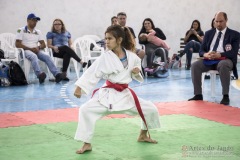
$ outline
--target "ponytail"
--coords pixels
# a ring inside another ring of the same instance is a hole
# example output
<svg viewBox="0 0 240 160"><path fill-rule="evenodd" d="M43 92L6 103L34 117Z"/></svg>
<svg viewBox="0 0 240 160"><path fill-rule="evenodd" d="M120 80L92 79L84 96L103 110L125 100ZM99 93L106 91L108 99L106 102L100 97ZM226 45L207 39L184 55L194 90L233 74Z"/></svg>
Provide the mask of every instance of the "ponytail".
<svg viewBox="0 0 240 160"><path fill-rule="evenodd" d="M106 33L110 33L117 39L122 38L122 41L121 46L128 50L133 51L131 52L135 52L135 41L129 29L127 28L129 27L122 27L119 25L115 25L108 27L105 33L106 35Z"/></svg>
<svg viewBox="0 0 240 160"><path fill-rule="evenodd" d="M136 50L135 45L135 41L132 34L129 29L128 27L125 27L123 28L125 36L122 42L122 46L127 49L131 51L135 52L135 48Z"/></svg>

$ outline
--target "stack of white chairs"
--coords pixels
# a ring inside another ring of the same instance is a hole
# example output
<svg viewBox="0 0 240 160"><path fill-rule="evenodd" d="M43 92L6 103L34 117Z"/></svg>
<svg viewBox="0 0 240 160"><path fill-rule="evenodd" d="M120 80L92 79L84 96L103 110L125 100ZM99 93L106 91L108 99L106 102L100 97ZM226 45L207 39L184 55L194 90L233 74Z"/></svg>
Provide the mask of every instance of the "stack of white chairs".
<svg viewBox="0 0 240 160"><path fill-rule="evenodd" d="M4 57L6 58L1 60L7 62L14 61L20 64L22 61L24 66L24 72L27 79L28 75L26 74L29 69L27 62L25 60L24 50L20 48L16 48L15 45L15 34L11 33L1 33L0 36L1 48L4 52Z"/></svg>
<svg viewBox="0 0 240 160"><path fill-rule="evenodd" d="M18 57L19 50L13 46L15 46L15 35L11 33L3 33L1 34L0 35L0 47L4 52L4 58L6 58L1 60L4 61L13 61L18 62L19 60L19 55Z"/></svg>
<svg viewBox="0 0 240 160"><path fill-rule="evenodd" d="M93 45L93 47L91 51L90 50L91 56L98 56L102 53L103 52L101 51L105 49L101 47L98 47L100 46L96 44L96 42L98 42L102 40L99 36L95 35L84 35L83 38L91 39L95 41L94 45L93 43L92 45ZM90 48L91 47L92 47L91 45Z"/></svg>
<svg viewBox="0 0 240 160"><path fill-rule="evenodd" d="M73 44L74 46L75 51L77 55L81 58L83 62L87 62L91 61L92 64L93 62L93 61L97 59L100 55L104 53L104 48L97 45L95 40L94 40L90 38L85 36L86 37L81 37L76 39ZM81 65L80 67L79 63L74 62L74 67L77 68L78 72L77 71L77 76L79 79L79 73L81 69ZM84 69L83 67L83 72L84 72L87 67L85 67ZM91 45L93 45L93 50L91 50Z"/></svg>
<svg viewBox="0 0 240 160"><path fill-rule="evenodd" d="M81 37L86 38L88 38L94 40L96 42L100 41L101 39L99 36L95 35L85 35Z"/></svg>
<svg viewBox="0 0 240 160"><path fill-rule="evenodd" d="M14 61L18 63L22 60L23 60L19 55L19 53L23 51L23 49L17 48L15 46L15 34L9 33L4 33L0 34L0 46L2 47L0 47L4 52L4 57L6 58L1 60L4 61Z"/></svg>
<svg viewBox="0 0 240 160"><path fill-rule="evenodd" d="M1 34L0 35L1 47L6 54L7 55L5 59L2 59L2 61L10 61L12 60L18 63L18 64L22 64L23 62L23 68L25 75L26 78L29 83L29 75L30 71L31 63L25 56L24 50L21 48L16 48L15 44L16 38L15 40L16 35L12 33L3 33ZM50 77L50 72L48 68L47 67L48 74Z"/></svg>

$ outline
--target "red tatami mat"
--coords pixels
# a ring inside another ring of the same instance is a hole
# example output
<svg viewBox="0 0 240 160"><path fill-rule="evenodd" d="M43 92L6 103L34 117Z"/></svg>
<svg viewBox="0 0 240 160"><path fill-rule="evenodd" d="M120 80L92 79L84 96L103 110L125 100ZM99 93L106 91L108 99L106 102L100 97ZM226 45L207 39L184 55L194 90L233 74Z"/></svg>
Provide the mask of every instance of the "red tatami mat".
<svg viewBox="0 0 240 160"><path fill-rule="evenodd" d="M34 123L21 118L22 117L18 117L10 113L2 113L4 114L0 114L0 128L13 127L29 125L35 124Z"/></svg>
<svg viewBox="0 0 240 160"><path fill-rule="evenodd" d="M185 114L189 115L222 123L235 126L240 126L240 108L235 108L230 106L226 106L219 104L209 102L199 101L186 101L181 102L174 102L156 103L159 111L160 115L179 114ZM13 113L0 113L0 128L20 126L36 124L41 124L61 122L77 122L78 118L78 108L69 108L65 109L48 110L42 111L23 112ZM126 115L116 114L112 114L114 115L109 115L104 118L127 118L131 116Z"/></svg>
<svg viewBox="0 0 240 160"><path fill-rule="evenodd" d="M230 107L232 106L227 106L215 103L203 101L186 101L182 102L174 102L158 103L156 104L159 110L160 115L171 114L185 114L195 116L201 118L210 120L218 122L235 126L240 126L240 108Z"/></svg>

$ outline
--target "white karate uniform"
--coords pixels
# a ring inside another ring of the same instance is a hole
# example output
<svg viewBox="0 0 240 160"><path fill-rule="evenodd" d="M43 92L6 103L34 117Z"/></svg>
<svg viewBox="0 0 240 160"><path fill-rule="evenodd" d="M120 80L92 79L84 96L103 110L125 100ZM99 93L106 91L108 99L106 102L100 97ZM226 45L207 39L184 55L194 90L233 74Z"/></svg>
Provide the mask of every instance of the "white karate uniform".
<svg viewBox="0 0 240 160"><path fill-rule="evenodd" d="M95 124L97 120L109 114L115 114L117 113L133 115L139 115L132 95L128 88L120 92L112 88L101 88L95 93L94 97L84 104L79 108L79 116L78 127L75 136L75 140L80 140L87 143L90 143L94 133ZM77 81L75 85L79 86L82 90L82 94L89 94L93 89L99 81L102 78L107 80L113 83L124 84L128 84L134 79L140 82L143 82L143 78L140 73L138 74L133 74L132 71L134 67L138 67L141 71L141 61L139 57L134 53L130 51L126 50L126 54L128 62L128 66L124 68L122 63L117 55L111 51L108 51L101 55L83 74ZM138 98L148 127L148 129L159 128L160 124L158 111L156 107L152 102L148 101ZM146 127L142 121L141 129L146 130ZM106 86L106 84L103 85Z"/></svg>

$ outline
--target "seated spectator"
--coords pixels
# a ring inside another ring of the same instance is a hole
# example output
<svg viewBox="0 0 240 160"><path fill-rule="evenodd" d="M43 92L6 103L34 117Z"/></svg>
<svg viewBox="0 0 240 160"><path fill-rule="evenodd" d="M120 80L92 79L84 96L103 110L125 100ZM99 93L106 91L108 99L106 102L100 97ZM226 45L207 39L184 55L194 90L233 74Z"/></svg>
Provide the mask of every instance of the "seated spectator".
<svg viewBox="0 0 240 160"><path fill-rule="evenodd" d="M189 101L198 100L203 100L202 89L202 83L201 79L202 73L211 70L216 70L219 72L219 76L221 81L222 89L222 93L223 97L220 104L229 105L230 101L229 96L229 88L231 79L229 78L232 70L234 75L238 80L237 63L237 56L239 48L240 38L240 33L227 27L227 14L223 12L218 12L215 16L214 26L217 28L210 29L206 32L200 50L199 55L204 58L198 61L197 61L192 64L191 74L194 91L194 97L189 99Z"/></svg>
<svg viewBox="0 0 240 160"><path fill-rule="evenodd" d="M118 24L123 27L124 27L126 26L126 22L127 16L125 12L121 12L117 14L117 16ZM137 47L135 53L137 54L139 58L143 59L145 55L145 51L141 49L137 49ZM136 37L134 31L131 27L127 26L128 27L131 33L135 40Z"/></svg>
<svg viewBox="0 0 240 160"><path fill-rule="evenodd" d="M146 34L147 40L148 41L151 43L156 44L154 45L159 46L168 50L170 50L170 48L167 43L163 40L159 38L156 36L155 37L156 32L152 29L149 34Z"/></svg>
<svg viewBox="0 0 240 160"><path fill-rule="evenodd" d="M198 20L194 20L190 28L186 33L186 35L184 39L184 41L186 44L185 48L184 49L179 55L179 57L182 57L186 52L186 70L190 70L191 66L192 54L193 52L197 52L198 53L200 49L201 43L202 43L204 34L202 30L201 31L201 26L199 21Z"/></svg>
<svg viewBox="0 0 240 160"><path fill-rule="evenodd" d="M41 71L40 66L38 60L45 62L51 72L55 77L55 81L58 83L59 82L63 79L63 74L59 72L55 65L54 64L50 56L43 52L43 50L46 46L44 39L40 30L35 29L37 22L41 19L32 13L28 15L27 20L27 25L24 27L18 29L16 36L16 40L15 44L17 48L23 48L25 53L25 56L31 63L34 71L39 80L39 84L44 83L45 77L46 79L46 75L45 73ZM37 44L39 43L40 45Z"/></svg>
<svg viewBox="0 0 240 160"><path fill-rule="evenodd" d="M53 22L52 28L50 32L48 32L46 36L47 38L47 46L53 50L53 56L55 57L62 58L63 60L63 65L62 69L63 75L63 80L69 81L69 79L67 76L67 70L70 62L70 58L74 58L77 62L81 63L81 64L83 68L85 67L87 63L86 62L82 62L81 60L74 51L72 47L72 45L71 34L67 31L65 26L62 20L60 19L55 19Z"/></svg>
<svg viewBox="0 0 240 160"><path fill-rule="evenodd" d="M154 54L155 49L159 48L160 47L165 47L161 45L157 45L155 44L159 44L160 41L166 40L166 36L165 35L162 31L161 29L155 27L154 23L153 22L150 18L147 18L143 21L141 30L139 34L139 43L145 45L145 50L147 57L147 66L148 68L152 68L154 67L153 62L155 55L155 54L161 57L161 61L163 62L165 61L164 56L164 54L162 50L157 50ZM158 39L157 38L158 42L153 42L150 37L151 37L151 33L152 35L155 31L155 35ZM167 49L164 48L166 55L167 58L168 56L168 51L169 47L167 46L165 46Z"/></svg>
<svg viewBox="0 0 240 160"><path fill-rule="evenodd" d="M116 15L115 17L114 15L111 19L111 25L119 25L118 22Z"/></svg>

